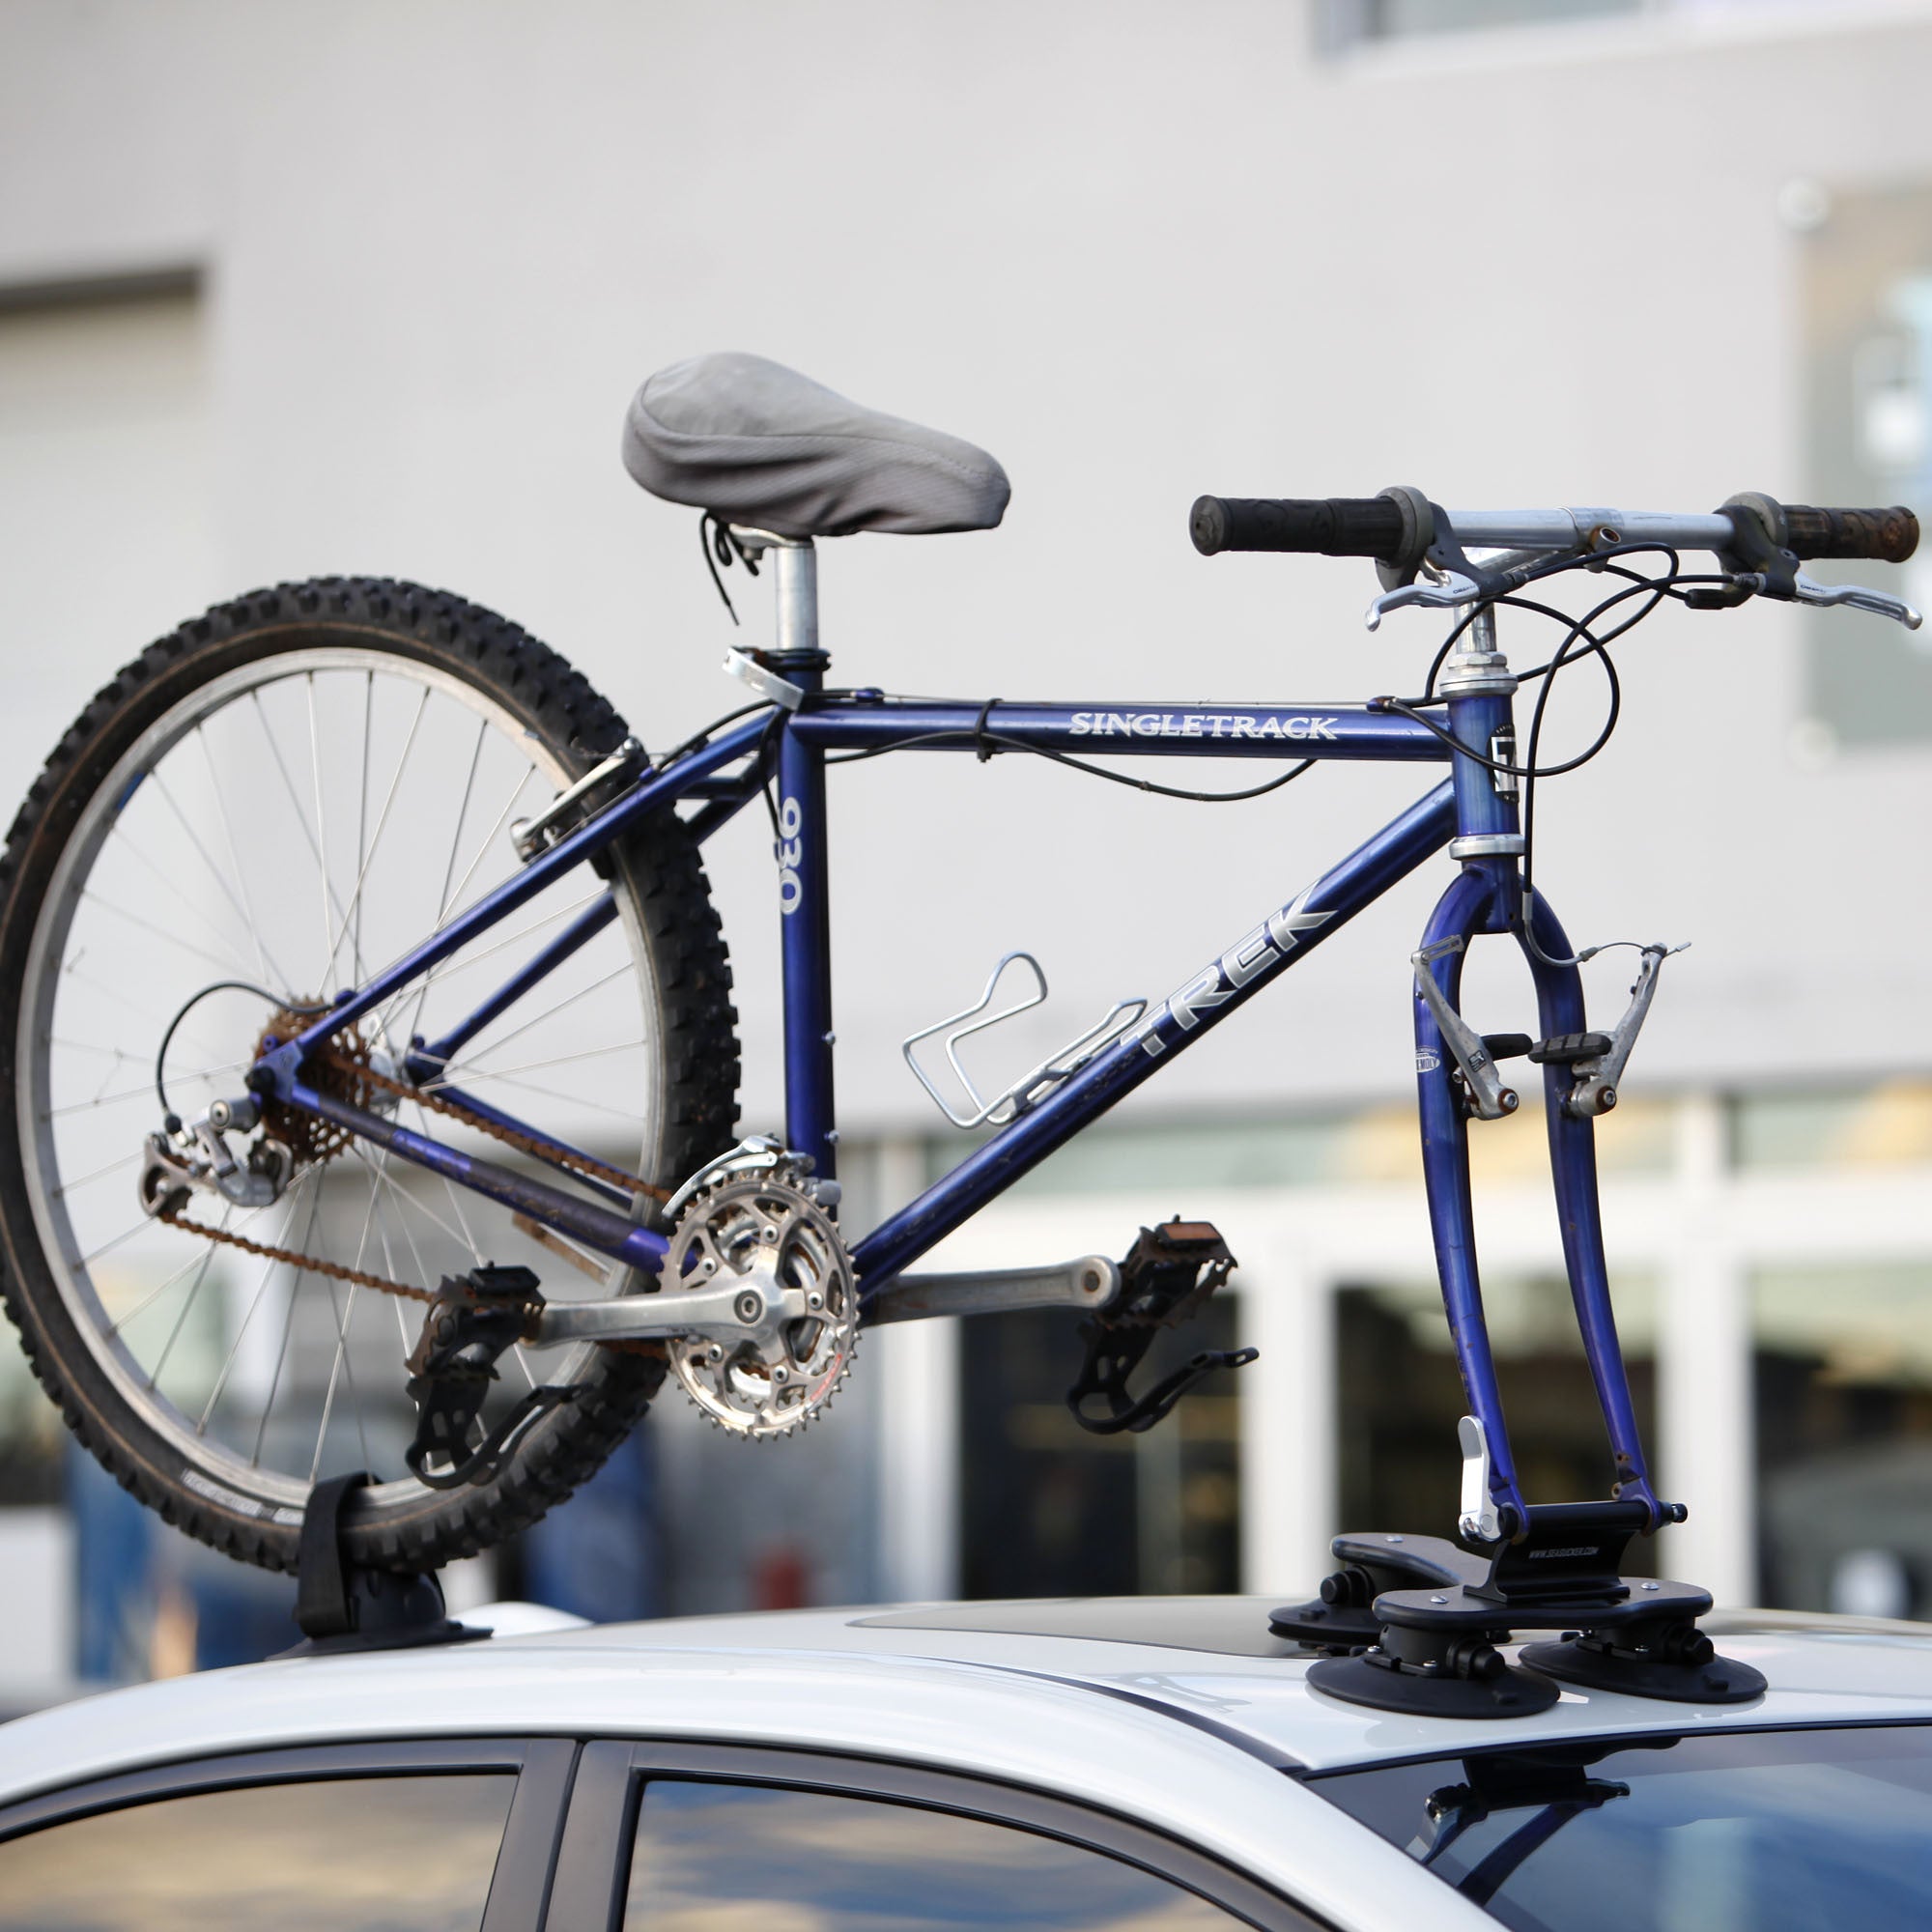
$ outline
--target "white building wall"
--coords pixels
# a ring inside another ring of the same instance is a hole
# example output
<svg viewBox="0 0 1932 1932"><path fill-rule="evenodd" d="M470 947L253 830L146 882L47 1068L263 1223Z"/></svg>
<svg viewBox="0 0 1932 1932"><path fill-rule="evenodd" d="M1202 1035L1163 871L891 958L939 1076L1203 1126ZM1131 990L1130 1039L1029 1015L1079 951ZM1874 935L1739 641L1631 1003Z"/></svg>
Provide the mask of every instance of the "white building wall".
<svg viewBox="0 0 1932 1932"><path fill-rule="evenodd" d="M497 604L574 657L659 744L731 701L716 668L728 628L694 554L693 517L641 497L613 456L622 403L651 367L706 347L748 346L989 445L1016 478L1003 531L920 544L869 538L826 547L825 624L846 676L965 695L1358 696L1415 684L1432 627L1412 616L1364 636L1365 567L1317 559L1197 558L1181 526L1196 492L1363 492L1411 477L1451 504L1576 499L1703 507L1741 486L1804 495L1793 295L1802 242L1776 213L1785 183L1875 184L1932 174L1922 91L1932 29L1923 6L1698 9L1319 57L1301 7L1220 0L1203 7L438 5L12 4L0 12L0 284L191 262L208 271L217 547L224 583L349 568L412 575ZM1925 1061L1914 994L1928 916L1892 841L1932 804L1932 760L1914 751L1796 762L1798 631L1785 611L1660 618L1624 653L1628 721L1609 756L1545 796L1544 880L1578 935L1696 938L1652 1020L1642 1071L1675 1080ZM901 759L842 774L837 874L842 1090L855 1129L917 1119L922 1103L891 1050L899 1034L961 1002L1009 945L1040 952L1058 998L1013 1057L1049 1046L1122 992L1160 993L1415 789L1413 776L1332 769L1266 805L1224 813L1128 796L1041 766ZM1266 1104L1403 1088L1407 948L1438 875L1431 871L1166 1080L1154 1104ZM770 889L757 826L742 824L715 859L745 983L753 1119L774 1115ZM116 530L77 518L60 540L5 551L8 574L60 585L83 628ZM1828 879L1857 941L1813 912Z"/></svg>

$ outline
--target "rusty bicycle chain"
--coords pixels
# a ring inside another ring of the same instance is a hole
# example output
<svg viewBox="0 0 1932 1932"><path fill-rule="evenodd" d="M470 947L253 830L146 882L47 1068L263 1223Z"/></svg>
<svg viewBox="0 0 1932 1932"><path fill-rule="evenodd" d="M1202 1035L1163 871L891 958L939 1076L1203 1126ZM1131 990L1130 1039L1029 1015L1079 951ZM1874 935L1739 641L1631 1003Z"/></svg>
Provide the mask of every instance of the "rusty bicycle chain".
<svg viewBox="0 0 1932 1932"><path fill-rule="evenodd" d="M669 1198L671 1190L647 1183L622 1170L492 1121L458 1103L377 1071L364 1062L329 1047L320 1056L348 1076L457 1121L478 1132L547 1162L625 1189L634 1195L662 1202ZM229 1230L191 1221L178 1209L159 1213L158 1218L182 1231L269 1260L425 1304L437 1301L434 1292L298 1251L259 1241Z"/></svg>

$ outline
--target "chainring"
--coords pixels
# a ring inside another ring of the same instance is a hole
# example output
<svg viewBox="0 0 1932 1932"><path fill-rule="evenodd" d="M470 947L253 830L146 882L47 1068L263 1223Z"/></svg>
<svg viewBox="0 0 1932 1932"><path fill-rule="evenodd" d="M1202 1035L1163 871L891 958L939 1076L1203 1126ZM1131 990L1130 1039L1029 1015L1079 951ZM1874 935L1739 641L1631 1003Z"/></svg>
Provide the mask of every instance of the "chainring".
<svg viewBox="0 0 1932 1932"><path fill-rule="evenodd" d="M805 1173L793 1165L781 1163L762 1173L730 1175L696 1193L677 1221L661 1276L665 1295L742 1279L783 1311L756 1334L732 1343L695 1334L669 1343L671 1370L693 1403L724 1430L749 1439L771 1439L800 1430L824 1409L849 1371L858 1342L859 1309L854 1272L837 1227L811 1195Z"/></svg>

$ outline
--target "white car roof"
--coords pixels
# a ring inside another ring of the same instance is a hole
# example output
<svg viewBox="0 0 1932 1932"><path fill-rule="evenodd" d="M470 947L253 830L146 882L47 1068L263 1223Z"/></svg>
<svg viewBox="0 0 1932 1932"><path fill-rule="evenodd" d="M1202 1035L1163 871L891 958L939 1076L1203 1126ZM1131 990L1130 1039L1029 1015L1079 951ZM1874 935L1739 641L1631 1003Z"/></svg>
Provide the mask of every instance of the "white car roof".
<svg viewBox="0 0 1932 1932"><path fill-rule="evenodd" d="M1361 1861L1372 1835L1285 1775L1562 1738L1932 1718L1932 1626L1740 1612L1705 1620L1723 1651L1764 1671L1771 1689L1751 1705L1698 1707L1565 1687L1555 1707L1531 1717L1475 1721L1406 1717L1343 1704L1307 1687L1305 1657L1266 1633L1267 1598L1203 1598L974 1604L769 1613L532 1630L465 1644L278 1661L115 1691L0 1725L0 1802L136 1766L253 1748L376 1738L554 1734L722 1741L842 1751L975 1774L1073 1798L1157 1825L1284 1887L1343 1923L1360 1923ZM1443 1926L1465 1922L1429 1873L1399 1859L1378 1864L1378 1904ZM1469 1926L1493 1923L1470 1907Z"/></svg>

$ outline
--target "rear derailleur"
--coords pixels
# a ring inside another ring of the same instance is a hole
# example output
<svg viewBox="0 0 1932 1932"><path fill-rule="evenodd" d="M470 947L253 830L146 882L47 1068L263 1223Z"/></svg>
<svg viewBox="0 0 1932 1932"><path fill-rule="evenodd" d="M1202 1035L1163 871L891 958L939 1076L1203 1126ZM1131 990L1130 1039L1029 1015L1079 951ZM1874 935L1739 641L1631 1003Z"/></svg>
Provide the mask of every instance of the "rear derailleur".
<svg viewBox="0 0 1932 1932"><path fill-rule="evenodd" d="M170 1114L166 1129L147 1136L137 1189L143 1211L160 1219L180 1212L194 1191L208 1192L242 1208L272 1205L288 1185L297 1165L295 1152L283 1140L265 1132L251 1142L239 1161L224 1137L229 1132L252 1133L262 1121L261 1106L254 1095L237 1100L217 1100L204 1117L185 1126Z"/></svg>
<svg viewBox="0 0 1932 1932"><path fill-rule="evenodd" d="M1183 1395L1215 1371L1237 1369L1257 1359L1258 1350L1204 1350L1146 1392L1135 1396L1126 1384L1161 1329L1174 1327L1197 1315L1236 1264L1217 1229L1208 1223L1175 1220L1142 1231L1121 1266L1122 1288L1105 1312L1082 1321L1078 1330L1087 1350L1080 1373L1065 1401L1079 1426L1095 1434L1145 1433L1167 1416Z"/></svg>

